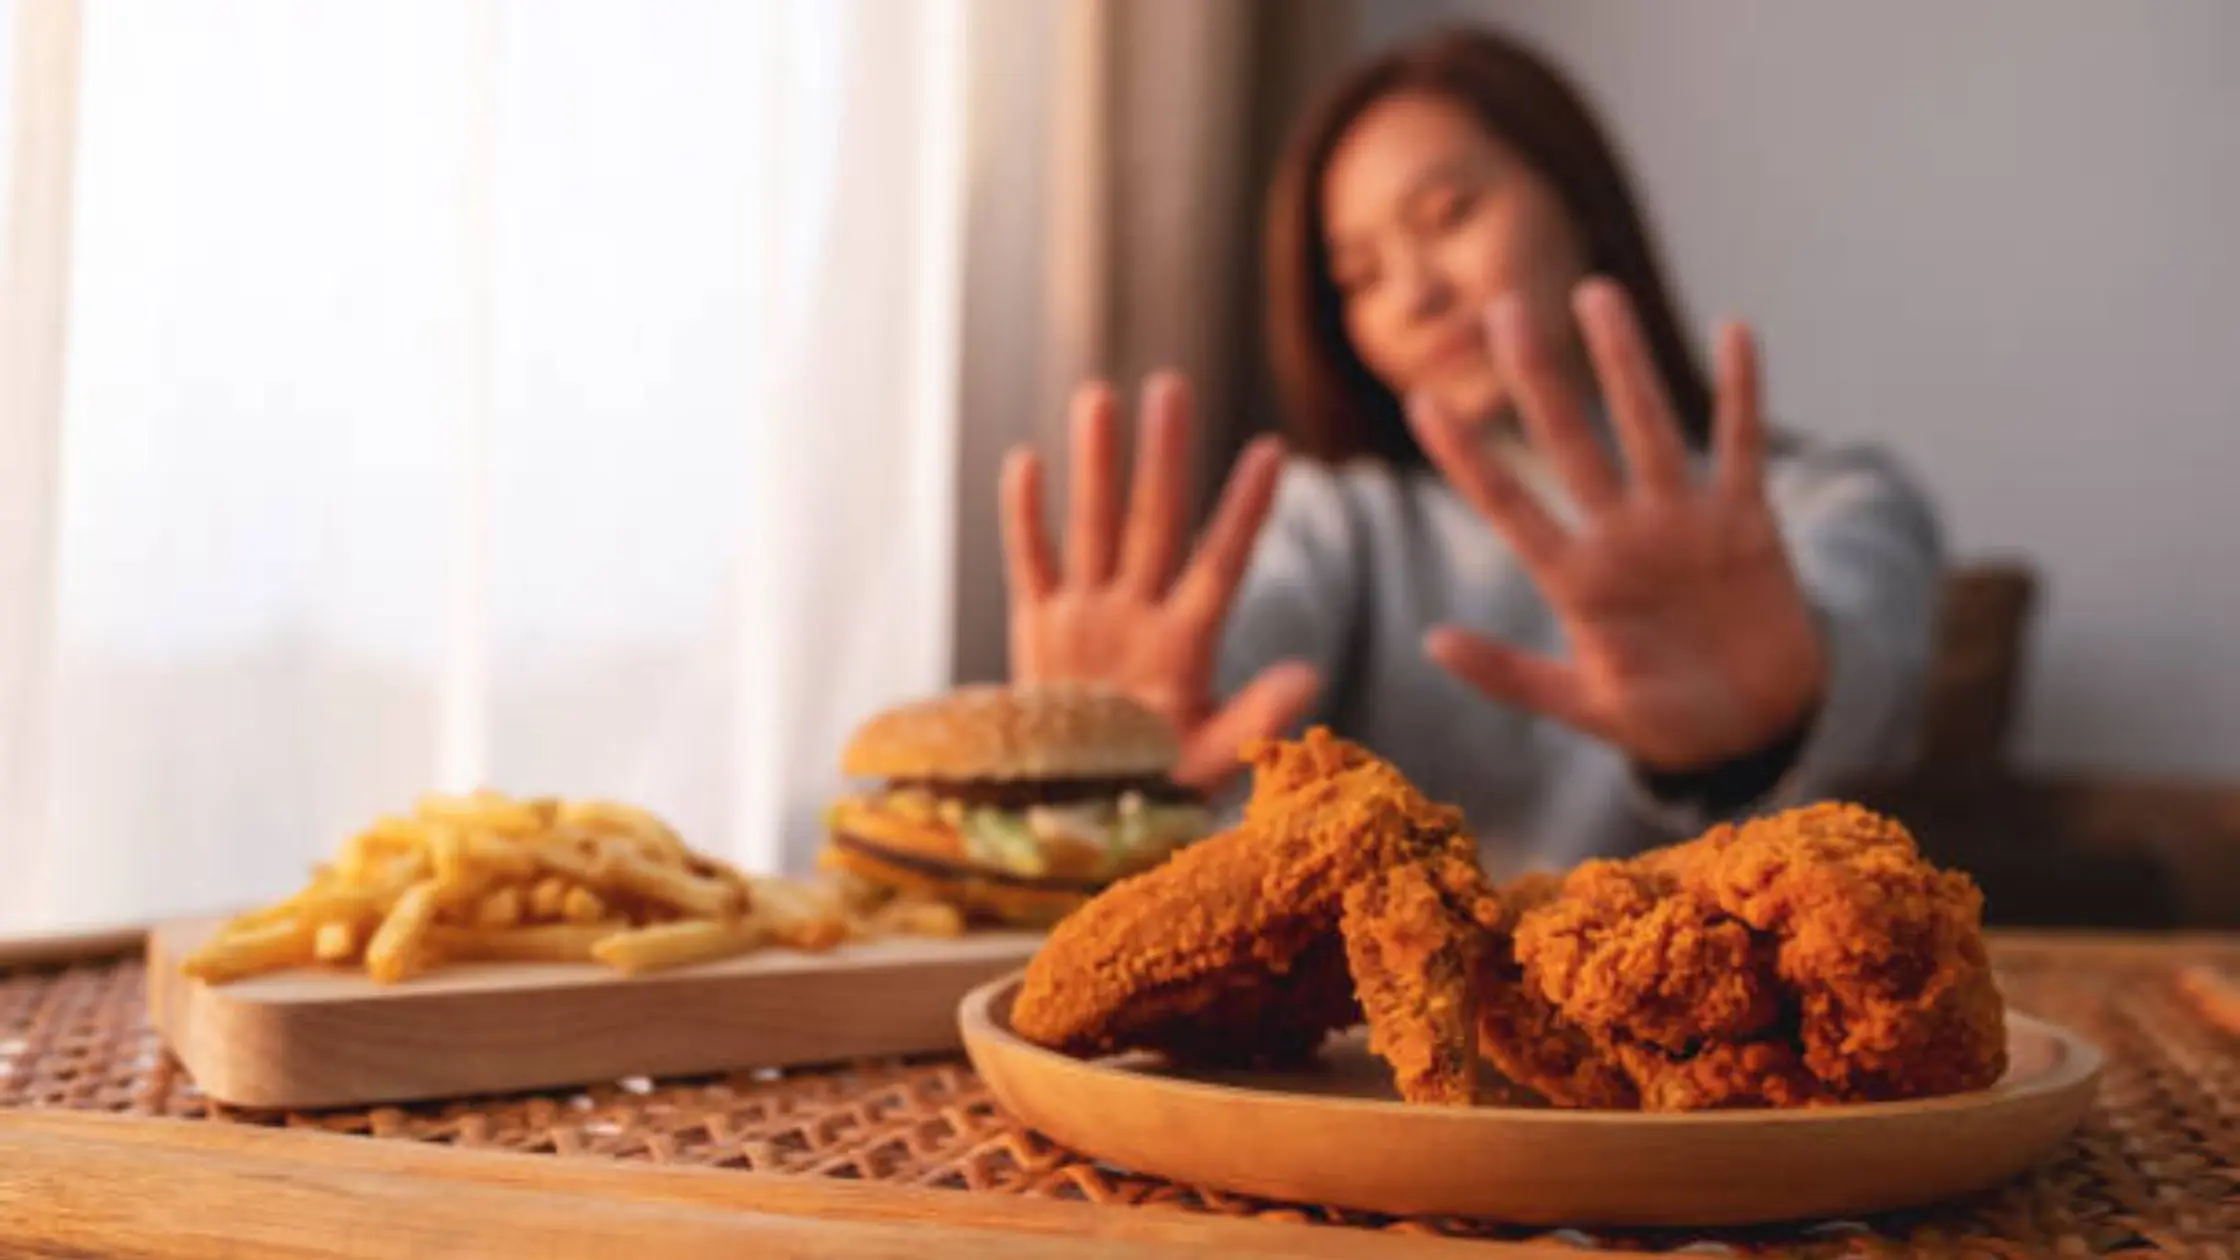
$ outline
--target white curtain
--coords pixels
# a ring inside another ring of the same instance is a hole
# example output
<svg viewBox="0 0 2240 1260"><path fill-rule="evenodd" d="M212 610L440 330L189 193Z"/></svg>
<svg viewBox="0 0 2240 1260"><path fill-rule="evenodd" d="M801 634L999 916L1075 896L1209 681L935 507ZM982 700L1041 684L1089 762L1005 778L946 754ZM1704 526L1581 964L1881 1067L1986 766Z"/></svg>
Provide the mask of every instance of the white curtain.
<svg viewBox="0 0 2240 1260"><path fill-rule="evenodd" d="M200 0L189 6L14 0L15 119L10 231L6 363L59 357L59 388L0 391L6 516L0 603L0 931L36 930L222 908L284 892L353 828L433 787L626 797L666 813L696 844L762 870L805 863L846 729L873 708L944 685L951 667L966 52L962 0L322 0ZM72 37L78 52L63 108L40 96ZM37 244L65 236L68 267L40 270ZM75 165L59 197L32 166ZM35 142L58 127L74 133L60 155Z"/></svg>

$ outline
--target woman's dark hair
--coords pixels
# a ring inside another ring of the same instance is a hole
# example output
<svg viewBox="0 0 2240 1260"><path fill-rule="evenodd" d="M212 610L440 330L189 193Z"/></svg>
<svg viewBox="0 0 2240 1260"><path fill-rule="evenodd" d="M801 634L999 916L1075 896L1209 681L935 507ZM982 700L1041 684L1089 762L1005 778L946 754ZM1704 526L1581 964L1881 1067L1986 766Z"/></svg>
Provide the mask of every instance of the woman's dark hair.
<svg viewBox="0 0 2240 1260"><path fill-rule="evenodd" d="M1364 365L1345 335L1342 299L1330 273L1321 202L1323 175L1332 151L1356 119L1377 102L1405 91L1436 96L1457 104L1522 157L1558 193L1584 243L1586 267L1620 283L1635 304L1649 349L1691 446L1707 446L1712 394L1687 338L1655 248L1618 154L1583 97L1548 60L1512 40L1479 28L1444 31L1383 53L1355 69L1304 120L1278 166L1268 203L1266 321L1272 363L1296 445L1311 456L1334 462L1362 455L1415 466L1425 459L1406 426L1400 402Z"/></svg>

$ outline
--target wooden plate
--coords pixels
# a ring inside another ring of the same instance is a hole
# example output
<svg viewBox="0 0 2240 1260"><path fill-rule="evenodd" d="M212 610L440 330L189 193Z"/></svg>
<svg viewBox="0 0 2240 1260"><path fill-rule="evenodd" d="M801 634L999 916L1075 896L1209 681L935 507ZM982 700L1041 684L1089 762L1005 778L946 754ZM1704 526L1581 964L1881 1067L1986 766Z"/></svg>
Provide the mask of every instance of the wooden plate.
<svg viewBox="0 0 2240 1260"><path fill-rule="evenodd" d="M1480 1216L1537 1225L1712 1226L1858 1214L1924 1203L1992 1186L2026 1168L2076 1127L2090 1100L2104 1061L2098 1050L2065 1030L2015 1012L2007 1015L2011 1070L1989 1090L1939 1099L1807 1109L1670 1114L1418 1106L1396 1101L1386 1066L1369 1054L1360 1032L1331 1041L1319 1065L1299 1072L1185 1072L1147 1054L1083 1060L1036 1046L1011 1031L1007 1018L1021 978L1015 974L979 987L960 1005L959 1022L971 1061L998 1099L1017 1117L1064 1145L1118 1166L1180 1182L1278 1199L1389 1213Z"/></svg>
<svg viewBox="0 0 2240 1260"><path fill-rule="evenodd" d="M480 963L445 966L396 985L378 985L356 971L301 968L213 986L180 975L177 962L215 930L213 920L163 925L148 936L148 1006L157 1028L205 1093L220 1101L250 1107L323 1107L446 1097L953 1049L957 1046L956 1001L976 985L1020 967L1044 938L1034 931L975 932L959 938L900 937L851 943L817 954L774 947L703 964L629 978L595 964Z"/></svg>

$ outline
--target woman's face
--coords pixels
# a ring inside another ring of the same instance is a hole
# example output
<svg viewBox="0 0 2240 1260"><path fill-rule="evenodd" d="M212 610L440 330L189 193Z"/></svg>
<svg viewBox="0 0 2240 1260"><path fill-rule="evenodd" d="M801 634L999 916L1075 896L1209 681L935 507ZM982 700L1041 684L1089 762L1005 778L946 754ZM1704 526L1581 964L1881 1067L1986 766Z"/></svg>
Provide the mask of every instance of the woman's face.
<svg viewBox="0 0 2240 1260"><path fill-rule="evenodd" d="M1583 243L1553 187L1460 107L1429 93L1404 93L1384 98L1361 114L1339 140L1325 168L1320 192L1331 276L1342 298L1345 330L1357 355L1393 393L1403 398L1425 393L1452 414L1485 423L1502 415L1510 398L1486 340L1484 316L1491 301L1513 291L1524 300L1532 325L1568 370L1584 376L1567 300L1585 268Z"/></svg>

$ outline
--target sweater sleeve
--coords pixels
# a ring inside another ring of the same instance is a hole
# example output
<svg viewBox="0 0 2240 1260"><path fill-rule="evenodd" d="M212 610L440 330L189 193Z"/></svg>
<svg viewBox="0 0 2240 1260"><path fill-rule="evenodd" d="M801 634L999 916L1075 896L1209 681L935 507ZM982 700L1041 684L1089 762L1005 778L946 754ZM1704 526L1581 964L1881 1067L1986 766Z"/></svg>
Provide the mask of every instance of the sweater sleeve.
<svg viewBox="0 0 2240 1260"><path fill-rule="evenodd" d="M1892 459L1868 448L1806 451L1775 470L1769 489L1791 559L1824 638L1829 670L1825 692L1789 763L1769 791L1740 809L1715 812L1701 803L1661 799L1635 774L1637 804L1656 821L1678 832L1698 831L1720 817L1777 810L1838 794L1871 775L1899 767L1912 751L1922 716L1940 606L1945 560L1941 529L1927 499Z"/></svg>
<svg viewBox="0 0 2240 1260"><path fill-rule="evenodd" d="M1299 660L1314 666L1323 684L1307 723L1327 720L1355 619L1361 616L1358 543L1341 473L1296 458L1285 469L1273 506L1228 614L1216 660L1215 685L1219 697L1233 696L1263 670L1285 660Z"/></svg>

